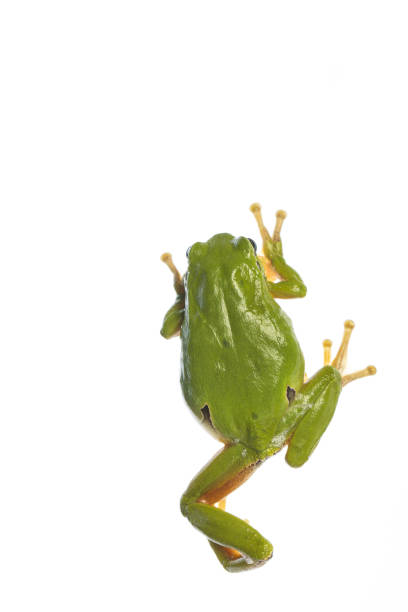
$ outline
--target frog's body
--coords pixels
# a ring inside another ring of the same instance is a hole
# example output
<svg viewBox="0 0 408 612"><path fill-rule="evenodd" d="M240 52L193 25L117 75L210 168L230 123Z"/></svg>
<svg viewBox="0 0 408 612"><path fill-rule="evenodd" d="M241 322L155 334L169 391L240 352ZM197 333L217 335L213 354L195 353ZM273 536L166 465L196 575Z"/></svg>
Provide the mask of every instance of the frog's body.
<svg viewBox="0 0 408 612"><path fill-rule="evenodd" d="M181 383L185 399L196 416L225 446L191 483L181 500L181 508L192 524L206 535L219 560L228 571L240 571L259 566L272 556L272 545L250 525L225 511L225 497L249 477L261 462L287 445L286 461L293 467L300 467L309 457L332 418L342 386L357 378L375 373L373 366L342 378L348 343L354 323L346 320L343 340L335 358L330 365L330 341L325 341L324 367L304 383L304 359L290 321L274 298L304 297L306 289L300 277L283 259L280 231L285 214L278 210L276 226L272 238L262 223L259 204L250 208L257 219L263 240L264 257L257 257L253 242L243 237L235 238L229 234L217 234L206 242L194 244L188 251L189 268L182 280L168 253L162 256L173 272L177 300L166 315L161 333L168 338L181 332L182 348ZM271 282L270 273L280 282Z"/></svg>
<svg viewBox="0 0 408 612"><path fill-rule="evenodd" d="M183 323L181 327L182 355L181 384L187 403L201 421L209 420L222 441L240 442L253 449L261 451L273 446L273 438L277 425L288 405L288 387L297 390L304 382L304 359L289 319L268 291L267 283L251 244L247 238L235 238L229 234L218 234L207 242L194 245L189 252L189 266L185 278L185 310ZM205 405L209 411L203 414ZM246 366L243 373L243 362Z"/></svg>

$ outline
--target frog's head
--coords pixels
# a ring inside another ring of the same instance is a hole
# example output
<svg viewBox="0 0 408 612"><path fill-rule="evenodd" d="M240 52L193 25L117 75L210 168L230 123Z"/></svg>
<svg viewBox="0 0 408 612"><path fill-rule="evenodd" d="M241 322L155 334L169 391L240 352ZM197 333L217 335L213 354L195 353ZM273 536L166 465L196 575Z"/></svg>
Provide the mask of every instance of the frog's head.
<svg viewBox="0 0 408 612"><path fill-rule="evenodd" d="M232 291L238 298L246 300L248 293L253 295L254 287L262 282L263 275L256 254L256 245L254 241L245 237L235 237L225 232L214 236L206 242L198 242L192 245L187 251L188 265L188 271L186 277L186 281L190 290L192 290L198 302L202 302L200 295L204 298L204 294L208 297L222 291L225 297Z"/></svg>
<svg viewBox="0 0 408 612"><path fill-rule="evenodd" d="M221 233L214 236L206 242L198 242L194 244L188 249L186 254L189 264L189 270L196 268L211 270L225 268L231 271L236 267L244 263L250 266L257 266L256 252L257 248L255 241L249 238L243 237L235 237L227 233Z"/></svg>

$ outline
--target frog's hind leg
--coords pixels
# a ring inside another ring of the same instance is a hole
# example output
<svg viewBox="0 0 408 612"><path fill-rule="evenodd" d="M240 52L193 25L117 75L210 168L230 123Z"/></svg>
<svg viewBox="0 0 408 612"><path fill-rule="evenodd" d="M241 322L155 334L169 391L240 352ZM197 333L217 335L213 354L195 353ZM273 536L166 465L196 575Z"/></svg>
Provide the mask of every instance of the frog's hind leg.
<svg viewBox="0 0 408 612"><path fill-rule="evenodd" d="M226 496L217 503L217 507L222 510L225 511L226 509Z"/></svg>
<svg viewBox="0 0 408 612"><path fill-rule="evenodd" d="M233 561L236 565L233 565L235 571L238 571L237 568L240 562L245 562L241 554L238 550L218 544L209 540L210 545L214 551L221 564L225 565L225 563L231 565ZM226 497L217 502L216 506L225 512L226 510ZM246 524L250 521L245 520Z"/></svg>
<svg viewBox="0 0 408 612"><path fill-rule="evenodd" d="M331 340L324 340L324 366L311 378L300 387L289 407L282 425L282 435L286 437L288 448L285 460L293 467L299 467L305 463L316 447L320 439L330 422L334 414L339 396L343 387L353 380L366 376L375 374L376 370L374 366L368 366L364 369L349 375L341 376L345 368L349 340L355 324L349 320L344 323L344 335L338 351L335 357L331 362Z"/></svg>
<svg viewBox="0 0 408 612"><path fill-rule="evenodd" d="M213 504L221 502L221 507L225 497L243 483L254 471L260 463L258 455L253 451L240 444L233 444L225 447L203 468L191 483L181 499L181 511L197 529L206 535L218 559L227 571L236 572L251 569L263 564L272 556L273 548L269 541L245 521L234 516Z"/></svg>

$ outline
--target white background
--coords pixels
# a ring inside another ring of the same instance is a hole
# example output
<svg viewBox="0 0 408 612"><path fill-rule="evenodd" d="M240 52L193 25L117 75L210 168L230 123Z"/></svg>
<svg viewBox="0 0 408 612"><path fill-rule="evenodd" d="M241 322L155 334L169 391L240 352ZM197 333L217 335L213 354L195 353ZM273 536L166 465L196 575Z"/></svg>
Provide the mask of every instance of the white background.
<svg viewBox="0 0 408 612"><path fill-rule="evenodd" d="M174 2L2 1L0 13L1 108L0 333L0 563L2 611L132 611L137 609L339 611L406 610L407 485L406 324L406 255L408 59L406 2L391 1ZM340 340L344 318L356 321L349 356L349 371L374 363L378 376L353 383L343 391L335 417L310 461L298 471L287 466L281 453L269 461L228 501L230 510L249 521L274 543L274 558L260 570L231 576L222 569L205 540L179 513L179 497L193 476L220 446L195 423L183 401L179 385L179 340L164 341L159 334L162 318L174 297L169 273L158 257L167 249L183 271L187 246L222 231L260 239L248 207L254 201L261 201L266 222L272 227L276 208L288 210L283 232L285 255L308 284L307 299L284 302L304 351L309 375L322 365L321 339Z"/></svg>

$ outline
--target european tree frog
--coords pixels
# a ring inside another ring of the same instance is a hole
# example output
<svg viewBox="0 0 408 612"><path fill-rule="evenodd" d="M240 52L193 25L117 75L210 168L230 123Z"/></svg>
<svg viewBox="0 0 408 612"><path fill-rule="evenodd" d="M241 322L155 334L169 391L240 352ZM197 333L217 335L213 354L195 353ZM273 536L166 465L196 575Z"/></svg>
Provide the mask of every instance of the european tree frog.
<svg viewBox="0 0 408 612"><path fill-rule="evenodd" d="M344 336L336 356L331 361L331 341L324 340L324 366L311 378L305 379L304 358L290 321L275 299L300 298L306 296L306 288L299 274L287 264L283 256L280 232L286 213L277 211L275 228L271 236L263 223L259 203L251 207L262 237L263 255L257 256L255 242L245 237L235 237L227 233L217 234L207 241L194 243L187 252L188 270L182 278L168 253L161 257L173 273L176 301L165 316L161 334L167 338L180 334L182 350L181 367L181 385L186 402L203 426L224 444L223 448L194 478L181 499L181 511L195 527L205 534L218 559L226 570L234 572L255 568L263 564L272 556L273 548L270 542L248 523L225 511L225 497L240 485L268 458L287 445L286 460L290 466L300 467L308 460L333 416L342 387L351 381L375 373L374 365L344 376L348 343L354 324L349 320L344 323Z"/></svg>

